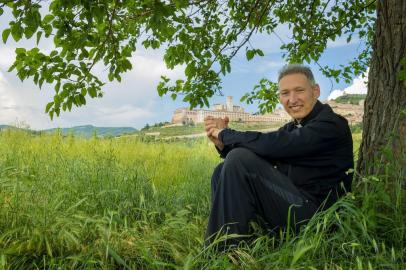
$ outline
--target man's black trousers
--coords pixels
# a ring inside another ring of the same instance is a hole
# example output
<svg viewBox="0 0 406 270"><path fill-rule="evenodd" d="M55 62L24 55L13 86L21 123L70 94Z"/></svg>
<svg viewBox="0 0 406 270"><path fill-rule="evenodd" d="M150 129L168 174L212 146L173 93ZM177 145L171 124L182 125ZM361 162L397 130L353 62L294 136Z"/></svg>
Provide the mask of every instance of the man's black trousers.
<svg viewBox="0 0 406 270"><path fill-rule="evenodd" d="M304 196L288 177L280 172L268 162L245 148L236 148L229 152L224 162L218 165L214 171L211 182L212 188L212 207L206 233L206 245L212 242L217 235L224 235L237 234L242 236L240 237L229 239L223 244L229 245L236 244L246 236L252 233L250 225L252 221L258 224L264 229L271 232L277 228L284 228L289 224L296 229L310 219L315 213L318 207ZM290 220L288 224L288 215Z"/></svg>

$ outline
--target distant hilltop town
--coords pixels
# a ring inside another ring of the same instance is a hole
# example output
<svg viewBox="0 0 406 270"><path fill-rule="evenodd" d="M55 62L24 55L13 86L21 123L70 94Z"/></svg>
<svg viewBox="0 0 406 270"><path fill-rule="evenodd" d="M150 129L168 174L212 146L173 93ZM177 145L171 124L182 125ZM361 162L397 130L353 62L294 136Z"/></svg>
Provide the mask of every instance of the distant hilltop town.
<svg viewBox="0 0 406 270"><path fill-rule="evenodd" d="M290 116L284 111L278 108L274 113L270 114L262 115L255 115L248 113L240 106L233 105L233 97L228 96L226 100L226 104L215 104L209 109L196 109L190 110L187 108L179 108L174 111L172 118L172 123L175 124L184 124L182 125L201 123L203 122L206 116L222 117L222 118L226 116L229 117L230 121L239 122L277 122L282 123L287 122L291 120Z"/></svg>
<svg viewBox="0 0 406 270"><path fill-rule="evenodd" d="M215 104L209 109L195 109L191 110L187 108L179 108L174 111L172 118L172 124L184 125L202 123L206 116L211 116L224 118L226 115L231 121L238 122L270 122L282 124L291 121L291 117L282 109L277 109L272 113L261 115L256 115L248 113L240 106L233 105L233 96L228 96L226 99L226 104ZM345 103L341 103L331 100L327 102L335 112L345 117L351 125L357 124L362 122L364 108L363 107L363 100L360 100L358 104Z"/></svg>

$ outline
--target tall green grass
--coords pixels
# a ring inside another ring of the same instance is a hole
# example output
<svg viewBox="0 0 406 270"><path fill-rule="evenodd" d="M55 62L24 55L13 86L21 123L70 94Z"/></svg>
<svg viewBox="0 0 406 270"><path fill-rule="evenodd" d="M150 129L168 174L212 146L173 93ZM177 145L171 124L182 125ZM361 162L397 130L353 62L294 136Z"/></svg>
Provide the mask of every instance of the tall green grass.
<svg viewBox="0 0 406 270"><path fill-rule="evenodd" d="M0 133L0 269L240 269L404 269L406 250L406 205L400 170L389 163L385 174L363 178L355 184L355 190L327 211L317 214L298 236L285 231L276 237L259 237L254 243L241 245L239 249L219 254L213 248L203 249L203 237L209 211L210 177L213 169L220 160L217 153L206 139L172 142L145 143L136 138L127 137L107 139L83 139L70 136L64 137L59 134L37 136L24 132L7 130Z"/></svg>

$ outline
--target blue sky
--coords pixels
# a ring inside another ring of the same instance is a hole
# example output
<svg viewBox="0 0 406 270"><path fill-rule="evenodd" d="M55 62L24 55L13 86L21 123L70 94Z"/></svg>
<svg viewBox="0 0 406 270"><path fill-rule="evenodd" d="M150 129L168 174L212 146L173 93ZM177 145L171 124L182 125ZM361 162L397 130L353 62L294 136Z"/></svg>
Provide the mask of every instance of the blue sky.
<svg viewBox="0 0 406 270"><path fill-rule="evenodd" d="M175 102L169 97L159 97L156 90L156 86L159 81L160 75L164 74L171 78L182 78L183 71L182 67L178 67L173 70L168 70L162 60L163 48L155 51L138 48L132 60L134 69L123 76L121 83L113 82L107 83L103 89L105 96L100 99L89 99L86 107L72 108L71 112L62 112L61 116L51 121L44 111L46 105L52 98L53 91L52 87L45 85L40 91L33 83L31 79L21 82L14 72L8 73L7 69L13 63L15 47L31 48L35 46L33 41L21 41L17 44L10 38L6 44L0 43L0 124L27 124L33 129L41 129L57 127L68 127L89 124L97 126L126 126L141 128L147 123L151 124L164 121L170 121L172 113L177 107L188 107L187 103L182 102L180 97ZM243 94L251 90L260 79L265 77L276 82L278 70L286 63L282 58L282 52L279 48L282 43L276 36L255 35L250 43L254 46L263 50L266 56L247 61L245 57L245 50L240 51L232 62L232 72L223 79L223 96L215 96L210 99L210 104L226 102L224 97L230 95L234 97L234 103L242 106L249 112L257 112L256 105L241 104L239 100ZM359 41L355 40L348 45L344 38L328 43L328 48L318 62L323 66L337 67L350 61L361 50ZM315 64L311 64L315 77L321 88L321 95L320 100L326 100L333 90L349 88L357 90L365 86L358 83L354 85L342 82L338 83L323 76ZM283 26L277 29L278 36L285 42L289 40L289 30ZM50 40L42 40L39 45L41 50L50 51L53 45ZM0 17L0 31L7 27L9 17L6 13ZM106 76L102 66L98 66L96 72L102 76Z"/></svg>

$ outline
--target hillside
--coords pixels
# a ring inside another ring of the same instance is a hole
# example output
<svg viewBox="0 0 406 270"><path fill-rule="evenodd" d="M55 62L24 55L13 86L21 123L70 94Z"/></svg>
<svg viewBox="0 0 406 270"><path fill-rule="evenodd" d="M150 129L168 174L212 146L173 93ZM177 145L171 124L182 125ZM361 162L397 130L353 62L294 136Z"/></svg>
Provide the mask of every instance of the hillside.
<svg viewBox="0 0 406 270"><path fill-rule="evenodd" d="M137 132L137 129L130 127L97 127L90 125L85 125L83 126L77 126L69 128L60 128L58 129L60 130L63 135L74 134L75 136L90 137L94 135L95 134L100 137L113 136L113 137L118 136L125 134L129 134ZM54 133L58 128L53 128L55 129L51 129L43 130L43 132L48 133Z"/></svg>
<svg viewBox="0 0 406 270"><path fill-rule="evenodd" d="M0 130L8 128L12 128L12 126L6 125L0 125Z"/></svg>
<svg viewBox="0 0 406 270"><path fill-rule="evenodd" d="M35 131L22 127L17 127L10 125L0 125L0 131L8 129L15 130L24 130L24 131L34 134L39 132Z"/></svg>
<svg viewBox="0 0 406 270"><path fill-rule="evenodd" d="M348 104L348 103L356 105L358 105L361 100L365 100L366 96L365 94L347 94L336 98L335 101L338 103Z"/></svg>
<svg viewBox="0 0 406 270"><path fill-rule="evenodd" d="M134 128L130 127L96 127L91 125L77 126L69 128L56 128L41 130L31 130L29 129L16 127L8 125L0 125L0 130L7 129L15 129L24 130L34 134L45 133L49 134L50 133L54 133L59 130L62 135L67 135L72 134L76 136L88 138L95 135L99 137L106 137L110 136L114 137L123 135L136 133L138 130Z"/></svg>

